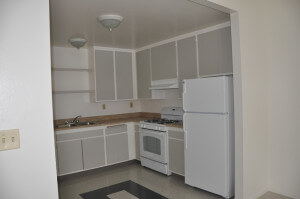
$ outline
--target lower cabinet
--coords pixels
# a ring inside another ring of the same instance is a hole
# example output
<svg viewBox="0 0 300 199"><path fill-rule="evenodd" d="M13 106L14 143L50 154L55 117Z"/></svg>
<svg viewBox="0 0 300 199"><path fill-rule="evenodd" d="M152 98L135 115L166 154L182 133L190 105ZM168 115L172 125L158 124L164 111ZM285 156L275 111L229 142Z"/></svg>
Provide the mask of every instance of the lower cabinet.
<svg viewBox="0 0 300 199"><path fill-rule="evenodd" d="M60 175L65 174L77 172L83 170L82 148L81 141L81 140L74 140L70 141L67 141L57 142L57 156L59 165L59 169L58 171Z"/></svg>
<svg viewBox="0 0 300 199"><path fill-rule="evenodd" d="M83 156L83 161L84 169L90 169L100 167L105 165L105 146L104 137L95 137L93 138L87 138L82 140Z"/></svg>
<svg viewBox="0 0 300 199"><path fill-rule="evenodd" d="M185 171L184 164L184 132L180 129L178 130L169 130L168 133L169 140L168 138L169 146L169 168L171 172L184 176L184 169Z"/></svg>
<svg viewBox="0 0 300 199"><path fill-rule="evenodd" d="M128 138L128 136L127 131L126 133L124 133L109 135L106 136L106 148L107 160L107 164L112 164L122 162L128 160L129 160Z"/></svg>
<svg viewBox="0 0 300 199"><path fill-rule="evenodd" d="M169 139L169 167L171 171L177 174L184 175L184 141L182 140Z"/></svg>

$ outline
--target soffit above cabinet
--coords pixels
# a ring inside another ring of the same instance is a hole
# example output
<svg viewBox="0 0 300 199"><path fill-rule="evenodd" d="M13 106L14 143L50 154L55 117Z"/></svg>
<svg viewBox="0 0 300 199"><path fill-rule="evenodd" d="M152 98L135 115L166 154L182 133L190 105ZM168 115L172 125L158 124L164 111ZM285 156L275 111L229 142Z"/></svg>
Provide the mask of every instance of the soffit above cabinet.
<svg viewBox="0 0 300 199"><path fill-rule="evenodd" d="M83 36L88 39L87 45L92 46L100 46L124 48L135 49L163 40L186 33L191 32L210 26L224 22L229 20L229 15L213 9L184 0L96 0L50 0L51 12L51 23L52 45L57 46L70 46L68 39L73 36ZM120 26L111 32L105 28L97 21L97 16L109 13L118 14L124 17L124 19Z"/></svg>

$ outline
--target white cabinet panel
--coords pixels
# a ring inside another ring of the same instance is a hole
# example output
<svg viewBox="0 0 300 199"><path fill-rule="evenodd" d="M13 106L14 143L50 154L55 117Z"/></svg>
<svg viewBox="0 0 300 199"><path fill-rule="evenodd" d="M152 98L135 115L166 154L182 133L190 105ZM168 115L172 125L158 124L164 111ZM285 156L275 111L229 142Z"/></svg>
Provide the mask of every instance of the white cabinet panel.
<svg viewBox="0 0 300 199"><path fill-rule="evenodd" d="M96 83L95 87L96 87L95 91L96 97L96 101L111 100L115 100L115 77L114 72L115 74L114 67L114 58L113 53L112 51L96 50L95 51L95 79Z"/></svg>
<svg viewBox="0 0 300 199"><path fill-rule="evenodd" d="M169 140L169 167L171 171L177 174L184 175L184 140L170 139ZM183 132L182 133L183 135Z"/></svg>
<svg viewBox="0 0 300 199"><path fill-rule="evenodd" d="M115 58L116 76L117 98L118 99L133 99L133 82L132 63L132 53L130 52L117 52L116 50L115 54Z"/></svg>
<svg viewBox="0 0 300 199"><path fill-rule="evenodd" d="M136 157L137 160L140 160L140 138L139 133L137 130L135 133L135 143Z"/></svg>
<svg viewBox="0 0 300 199"><path fill-rule="evenodd" d="M150 86L151 88L151 77L150 58L150 49L148 49L136 53L136 57L137 77L137 81L138 93L138 97L139 99L148 98L148 99L152 97L151 92L149 89Z"/></svg>
<svg viewBox="0 0 300 199"><path fill-rule="evenodd" d="M166 44L165 44L151 48L151 64L152 76L152 80L159 80L172 79L177 78L177 70L176 51L176 47L175 42L171 42Z"/></svg>
<svg viewBox="0 0 300 199"><path fill-rule="evenodd" d="M71 140L73 141L69 141L57 142L57 148L59 171L59 175L61 175L75 172L82 171L83 169L82 149L81 140Z"/></svg>
<svg viewBox="0 0 300 199"><path fill-rule="evenodd" d="M194 36L195 37L191 37L180 40L177 42L178 56L178 65L179 91L181 97L183 88L182 90L183 85L182 80L187 79L192 79L197 78L197 64L196 37Z"/></svg>
<svg viewBox="0 0 300 199"><path fill-rule="evenodd" d="M90 169L100 167L105 165L105 150L104 137L93 137L95 138L91 138L83 139L82 142L83 151L84 169L87 170L85 169Z"/></svg>
<svg viewBox="0 0 300 199"><path fill-rule="evenodd" d="M106 137L106 144L107 160L107 164L112 164L129 160L128 138L128 134L126 133L120 133L122 134L118 134L107 136Z"/></svg>
<svg viewBox="0 0 300 199"><path fill-rule="evenodd" d="M233 68L232 63L232 51L231 36L231 32L230 27L226 27L221 29L198 35L198 48L199 70L199 75L202 76L212 75L226 73L232 73Z"/></svg>

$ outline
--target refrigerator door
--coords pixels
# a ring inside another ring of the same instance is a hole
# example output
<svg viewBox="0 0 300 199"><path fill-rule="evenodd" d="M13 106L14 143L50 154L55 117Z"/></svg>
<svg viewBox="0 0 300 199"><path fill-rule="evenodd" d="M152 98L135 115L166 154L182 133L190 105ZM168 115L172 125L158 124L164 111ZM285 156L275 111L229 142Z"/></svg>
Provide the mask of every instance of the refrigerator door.
<svg viewBox="0 0 300 199"><path fill-rule="evenodd" d="M229 110L228 103L229 105L228 98L228 94L229 78L231 77L225 76L221 76L217 77L203 78L187 80L184 81L183 104L183 108L185 112L190 112L211 113L227 113Z"/></svg>
<svg viewBox="0 0 300 199"><path fill-rule="evenodd" d="M227 114L205 114L185 113L184 116L185 146L185 183L192 186L220 195L227 198L230 197L229 177L228 154L228 122L229 118Z"/></svg>

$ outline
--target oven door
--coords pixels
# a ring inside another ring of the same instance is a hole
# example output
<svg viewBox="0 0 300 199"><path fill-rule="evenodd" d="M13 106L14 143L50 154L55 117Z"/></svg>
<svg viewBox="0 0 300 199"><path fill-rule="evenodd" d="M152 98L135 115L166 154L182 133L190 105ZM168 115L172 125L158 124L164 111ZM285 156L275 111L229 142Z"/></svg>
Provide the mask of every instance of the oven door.
<svg viewBox="0 0 300 199"><path fill-rule="evenodd" d="M140 129L140 150L141 156L161 163L166 163L168 162L167 157L168 159L167 140L167 134L166 132L162 132L144 129Z"/></svg>

